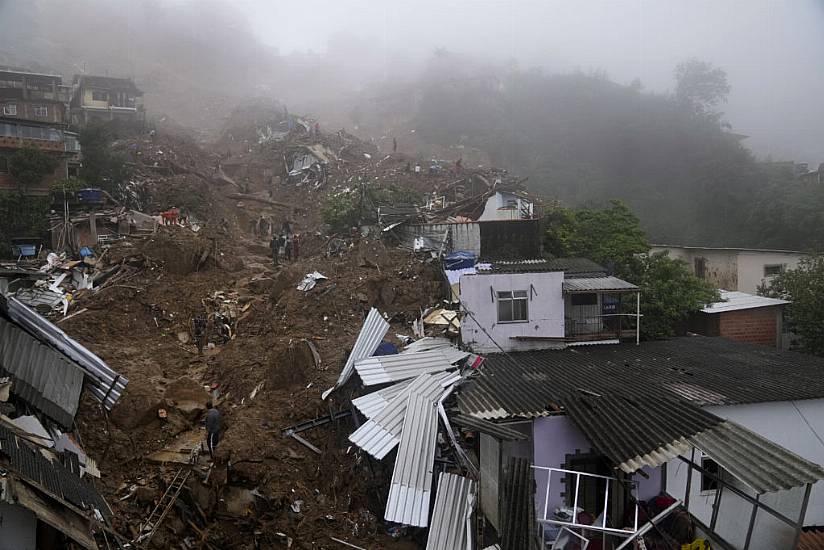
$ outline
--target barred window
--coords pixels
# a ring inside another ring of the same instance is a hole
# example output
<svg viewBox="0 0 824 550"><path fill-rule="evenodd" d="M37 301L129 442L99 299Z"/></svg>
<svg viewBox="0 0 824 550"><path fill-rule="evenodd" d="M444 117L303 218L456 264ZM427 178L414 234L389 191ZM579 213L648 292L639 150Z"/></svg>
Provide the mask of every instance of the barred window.
<svg viewBox="0 0 824 550"><path fill-rule="evenodd" d="M498 323L519 322L528 322L528 294L526 290L517 290L515 291L501 291L497 292L498 309Z"/></svg>

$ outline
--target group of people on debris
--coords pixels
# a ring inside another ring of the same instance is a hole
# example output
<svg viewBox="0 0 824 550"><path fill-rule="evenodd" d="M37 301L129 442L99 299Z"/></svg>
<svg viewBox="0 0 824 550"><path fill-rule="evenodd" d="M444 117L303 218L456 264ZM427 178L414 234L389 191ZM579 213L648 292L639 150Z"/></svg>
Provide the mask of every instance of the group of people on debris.
<svg viewBox="0 0 824 550"><path fill-rule="evenodd" d="M301 239L300 235L292 232L291 223L287 220L282 223L280 234L278 235L273 234L269 243L273 264L277 266L282 258L288 261L296 260L299 256Z"/></svg>

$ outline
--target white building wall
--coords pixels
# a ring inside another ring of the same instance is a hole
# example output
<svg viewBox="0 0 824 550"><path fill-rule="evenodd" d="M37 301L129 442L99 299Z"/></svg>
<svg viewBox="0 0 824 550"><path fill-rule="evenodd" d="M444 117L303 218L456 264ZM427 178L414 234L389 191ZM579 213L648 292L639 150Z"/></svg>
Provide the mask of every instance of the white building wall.
<svg viewBox="0 0 824 550"><path fill-rule="evenodd" d="M824 464L824 399L790 402L779 402L729 406L708 407L707 410L723 418L736 422L807 459L818 464ZM739 548L743 546L752 506L728 490L722 493L722 501L716 526L717 532L729 542ZM791 528L765 512L758 512L750 548L754 550L765 550L790 547L794 533ZM802 488L761 495L761 501L791 518L798 516L804 491ZM690 494L690 511L708 526L710 522L715 491L700 492L701 474L694 471ZM667 464L667 492L676 498L684 500L688 466L678 459ZM804 523L808 526L824 524L824 483L818 482L813 487ZM696 451L696 462L699 462L700 451ZM750 489L747 494L755 495Z"/></svg>
<svg viewBox="0 0 824 550"><path fill-rule="evenodd" d="M514 194L505 192L497 192L488 198L483 212L477 221L489 221L504 220L521 219L521 210L526 209L531 217L534 213L533 208L533 203L521 198ZM516 208L512 209L504 208L508 205L508 201L516 201Z"/></svg>
<svg viewBox="0 0 824 550"><path fill-rule="evenodd" d="M737 259L738 267L738 290L744 292L756 294L758 286L771 278L764 275L764 267L770 265L784 265L789 269L796 268L801 258L805 257L805 254L797 253L766 252L740 251Z"/></svg>
<svg viewBox="0 0 824 550"><path fill-rule="evenodd" d="M463 305L472 315L465 315L462 321L461 332L463 343L478 353L492 353L502 351L518 351L562 347L564 334L564 302L562 292L563 272L545 272L541 273L463 275L460 280L460 294ZM497 323L497 291L526 290L529 296L528 309L529 322ZM519 340L512 338L518 336L540 337L545 339L529 340Z"/></svg>

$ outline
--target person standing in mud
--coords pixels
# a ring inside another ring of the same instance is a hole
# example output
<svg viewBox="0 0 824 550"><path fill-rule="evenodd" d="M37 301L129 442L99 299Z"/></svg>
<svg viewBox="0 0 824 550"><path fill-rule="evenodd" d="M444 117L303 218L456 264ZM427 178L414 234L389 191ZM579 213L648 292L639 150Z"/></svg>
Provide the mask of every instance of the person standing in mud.
<svg viewBox="0 0 824 550"><path fill-rule="evenodd" d="M203 354L203 348L205 347L207 326L207 320L205 315L199 313L193 320L193 330L195 342L198 349L199 356Z"/></svg>
<svg viewBox="0 0 824 550"><path fill-rule="evenodd" d="M271 252L273 264L275 266L279 265L278 264L279 247L280 247L279 241L279 237L273 234L270 240L269 244Z"/></svg>
<svg viewBox="0 0 824 550"><path fill-rule="evenodd" d="M207 410L205 423L207 434L207 446L211 458L214 459L214 453L219 441L221 425L221 416L219 411L214 406L211 400L206 403Z"/></svg>

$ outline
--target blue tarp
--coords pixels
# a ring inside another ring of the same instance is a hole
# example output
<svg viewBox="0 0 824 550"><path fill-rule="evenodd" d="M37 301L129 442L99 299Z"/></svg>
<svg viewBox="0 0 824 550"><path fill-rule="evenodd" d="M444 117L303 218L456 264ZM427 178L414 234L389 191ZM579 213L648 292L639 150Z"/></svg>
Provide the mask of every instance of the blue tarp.
<svg viewBox="0 0 824 550"><path fill-rule="evenodd" d="M477 258L473 252L461 250L462 251L456 251L448 255L444 259L444 265L445 269L450 270L464 269L473 267L476 263Z"/></svg>
<svg viewBox="0 0 824 550"><path fill-rule="evenodd" d="M389 342L382 342L378 347L373 355L374 356L379 356L399 354L398 353L397 347L393 344Z"/></svg>

